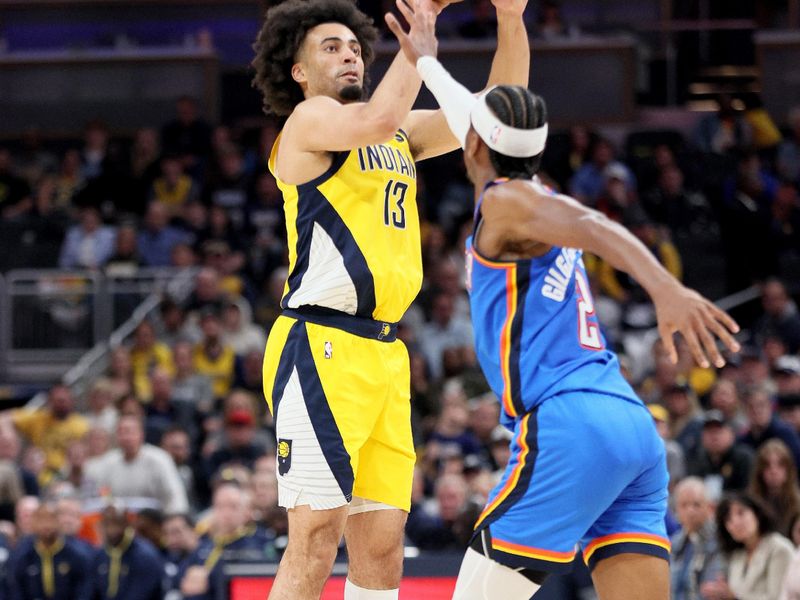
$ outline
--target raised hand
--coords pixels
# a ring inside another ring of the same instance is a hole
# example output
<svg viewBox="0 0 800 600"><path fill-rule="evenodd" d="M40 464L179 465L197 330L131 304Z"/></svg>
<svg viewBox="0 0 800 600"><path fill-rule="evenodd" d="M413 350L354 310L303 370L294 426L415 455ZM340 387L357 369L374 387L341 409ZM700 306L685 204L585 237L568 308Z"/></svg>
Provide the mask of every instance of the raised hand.
<svg viewBox="0 0 800 600"><path fill-rule="evenodd" d="M409 24L410 28L407 34L394 14L387 13L385 17L386 23L397 38L404 53L411 64L415 66L420 56L437 56L438 42L435 36L435 27L437 11L433 0L395 0L398 8Z"/></svg>
<svg viewBox="0 0 800 600"><path fill-rule="evenodd" d="M432 0L435 12L436 11L437 15L441 13L445 8L451 4L453 4L463 1L461 0Z"/></svg>
<svg viewBox="0 0 800 600"><path fill-rule="evenodd" d="M710 367L709 358L716 367L724 366L725 362L718 349L715 338L721 340L725 346L733 352L738 352L740 347L732 334L739 332L739 327L731 317L699 294L676 282L653 297L657 313L659 331L665 347L673 363L677 362L677 353L673 338L674 332L680 332L686 341L698 365L705 368Z"/></svg>
<svg viewBox="0 0 800 600"><path fill-rule="evenodd" d="M521 16L524 12L529 0L491 0L498 13L502 13Z"/></svg>

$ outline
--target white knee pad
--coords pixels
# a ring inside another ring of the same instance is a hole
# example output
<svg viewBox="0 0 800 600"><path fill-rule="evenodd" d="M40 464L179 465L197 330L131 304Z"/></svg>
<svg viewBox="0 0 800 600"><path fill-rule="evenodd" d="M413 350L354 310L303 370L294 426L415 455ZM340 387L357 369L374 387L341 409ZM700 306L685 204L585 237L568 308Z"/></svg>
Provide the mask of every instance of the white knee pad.
<svg viewBox="0 0 800 600"><path fill-rule="evenodd" d="M517 571L501 564L468 547L461 566L454 594L452 600L528 600L541 587Z"/></svg>
<svg viewBox="0 0 800 600"><path fill-rule="evenodd" d="M399 596L399 589L387 590L372 590L359 587L352 583L348 578L345 583L344 600L398 600Z"/></svg>

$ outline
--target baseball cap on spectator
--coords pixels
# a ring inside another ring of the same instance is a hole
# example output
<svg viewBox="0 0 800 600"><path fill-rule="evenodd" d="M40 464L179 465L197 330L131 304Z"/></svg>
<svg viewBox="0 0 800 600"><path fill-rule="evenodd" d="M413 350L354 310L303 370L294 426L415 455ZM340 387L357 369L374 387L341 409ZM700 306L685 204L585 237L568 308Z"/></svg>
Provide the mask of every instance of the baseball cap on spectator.
<svg viewBox="0 0 800 600"><path fill-rule="evenodd" d="M786 375L800 375L800 356L785 355L778 358L775 362L774 368L773 370L775 374Z"/></svg>
<svg viewBox="0 0 800 600"><path fill-rule="evenodd" d="M658 404L648 404L647 407L651 414L654 420L662 422L666 422L669 420L669 416L668 412L665 407Z"/></svg>
<svg viewBox="0 0 800 600"><path fill-rule="evenodd" d="M255 422L254 416L249 411L241 409L236 409L227 414L225 421L227 425L242 426L252 426Z"/></svg>
<svg viewBox="0 0 800 600"><path fill-rule="evenodd" d="M618 179L627 184L629 180L629 175L627 169L621 164L616 162L612 162L604 169L603 174L606 180L614 179Z"/></svg>
<svg viewBox="0 0 800 600"><path fill-rule="evenodd" d="M714 425L719 426L724 426L729 424L722 412L716 409L708 410L704 415L703 420L703 428Z"/></svg>
<svg viewBox="0 0 800 600"><path fill-rule="evenodd" d="M490 443L494 444L497 443L503 443L507 444L512 440L513 436L512 432L502 425L497 425L492 431L490 437Z"/></svg>

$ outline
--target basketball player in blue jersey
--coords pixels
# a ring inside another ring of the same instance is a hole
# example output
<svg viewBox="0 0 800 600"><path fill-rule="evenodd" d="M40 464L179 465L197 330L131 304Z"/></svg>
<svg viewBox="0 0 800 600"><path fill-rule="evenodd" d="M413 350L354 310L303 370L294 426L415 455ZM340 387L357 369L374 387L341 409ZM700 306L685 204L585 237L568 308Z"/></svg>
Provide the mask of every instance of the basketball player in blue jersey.
<svg viewBox="0 0 800 600"><path fill-rule="evenodd" d="M598 323L582 259L582 248L597 254L641 283L655 303L661 336L673 362L677 360L673 334L680 331L701 367L724 365L715 336L734 352L740 348L731 334L739 328L727 314L674 279L633 235L601 214L542 186L536 177L548 133L544 101L521 86L499 86L476 99L438 64L433 28L413 37L399 34L402 46L445 112L454 134L461 140L468 173L477 190L473 234L467 243L468 283L477 354L484 373L501 402L503 423L514 431L509 464L478 520L455 587L454 600L529 600L549 574L568 570L580 544L601 600L667 600L669 596L669 543L664 525L668 480L664 448L647 409L622 377L616 355L607 348Z"/></svg>
<svg viewBox="0 0 800 600"><path fill-rule="evenodd" d="M404 525L409 508L415 458L410 425L408 354L401 341L396 341L396 324L418 292L422 281L420 236L416 202L416 161L459 148L440 111L410 111L422 83L414 67L400 51L370 99L366 100L364 81L377 32L351 0L288 0L270 10L256 44L256 85L263 93L266 110L288 118L268 161L284 197L289 249L289 275L282 301L283 313L271 329L264 360L265 395L276 422L279 503L289 510L289 542L269 598L301 600L318 598L332 566L343 532L350 560L345 592L346 600L397 599L402 569ZM491 83L527 83L530 47L522 18L527 0L493 0L498 16L498 46L489 79ZM410 25L409 35L416 38L423 29L434 29L437 12L452 0L398 0L398 7ZM397 18L386 16L392 31L403 33Z"/></svg>

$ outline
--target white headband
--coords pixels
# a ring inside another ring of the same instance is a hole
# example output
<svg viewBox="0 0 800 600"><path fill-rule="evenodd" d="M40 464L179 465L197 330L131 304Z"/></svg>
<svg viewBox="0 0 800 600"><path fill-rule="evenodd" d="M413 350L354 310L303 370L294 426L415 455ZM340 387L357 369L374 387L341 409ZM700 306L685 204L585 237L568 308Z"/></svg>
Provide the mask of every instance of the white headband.
<svg viewBox="0 0 800 600"><path fill-rule="evenodd" d="M535 129L521 129L502 123L489 107L486 101L487 92L479 97L470 112L472 126L487 146L503 155L518 158L532 157L539 154L544 150L548 134L548 124Z"/></svg>

